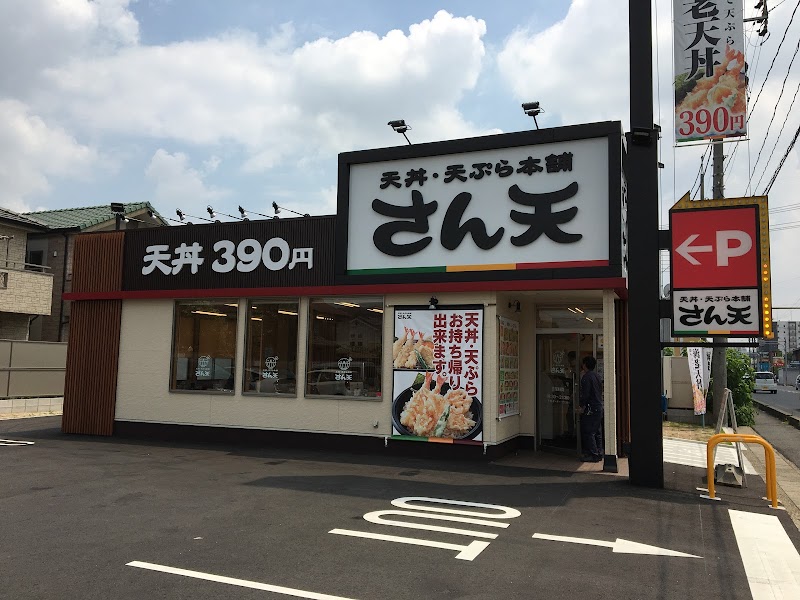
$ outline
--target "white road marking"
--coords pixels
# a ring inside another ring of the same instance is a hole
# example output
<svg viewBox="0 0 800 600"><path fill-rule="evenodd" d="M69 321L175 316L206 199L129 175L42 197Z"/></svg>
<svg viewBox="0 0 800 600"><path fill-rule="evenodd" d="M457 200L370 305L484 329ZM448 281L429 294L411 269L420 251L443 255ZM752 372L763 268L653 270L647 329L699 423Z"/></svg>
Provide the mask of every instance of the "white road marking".
<svg viewBox="0 0 800 600"><path fill-rule="evenodd" d="M676 557L703 558L699 556L680 552L618 538L614 542L584 538L535 533L532 537L536 539L541 539L553 541L558 541L570 543L612 548L613 553L655 555Z"/></svg>
<svg viewBox="0 0 800 600"><path fill-rule="evenodd" d="M668 438L663 438L663 462L701 468L706 469L706 443ZM715 460L715 464L738 464L738 458L735 448L731 446L718 446ZM754 476L757 472L747 458L744 458L744 469L746 474Z"/></svg>
<svg viewBox="0 0 800 600"><path fill-rule="evenodd" d="M33 445L36 443L32 441L15 440L5 439L0 439L0 446L16 446Z"/></svg>
<svg viewBox="0 0 800 600"><path fill-rule="evenodd" d="M460 553L455 556L456 559L472 561L491 543L474 540L468 545L460 545L442 542L406 537L372 533L368 532L342 529L334 529L328 532L333 534L371 539L414 545L437 548L457 551Z"/></svg>
<svg viewBox="0 0 800 600"><path fill-rule="evenodd" d="M800 555L776 516L740 511L729 509L729 513L750 588L753 600L800 599Z"/></svg>
<svg viewBox="0 0 800 600"><path fill-rule="evenodd" d="M369 522L377 524L382 524L422 530L435 531L488 539L497 539L497 534L471 530L404 521L383 518L384 515L408 516L416 518L442 520L469 523L490 527L501 528L507 528L509 524L469 518L444 515L430 514L413 511L391 510L383 510L381 511L374 511L366 514L362 517Z"/></svg>
<svg viewBox="0 0 800 600"><path fill-rule="evenodd" d="M521 515L520 511L513 508L497 505L426 497L403 497L392 500L391 504L396 507L414 510L435 512L449 514L473 516L496 519L515 518ZM493 509L492 510L500 511L500 514L487 513L478 511L449 509L432 506L421 506L409 503L411 502L418 502Z"/></svg>
<svg viewBox="0 0 800 600"><path fill-rule="evenodd" d="M325 594L240 579L210 574L197 571L183 569L139 561L133 561L126 564L128 566L209 581L281 594L288 596L313 600L355 600L350 598Z"/></svg>

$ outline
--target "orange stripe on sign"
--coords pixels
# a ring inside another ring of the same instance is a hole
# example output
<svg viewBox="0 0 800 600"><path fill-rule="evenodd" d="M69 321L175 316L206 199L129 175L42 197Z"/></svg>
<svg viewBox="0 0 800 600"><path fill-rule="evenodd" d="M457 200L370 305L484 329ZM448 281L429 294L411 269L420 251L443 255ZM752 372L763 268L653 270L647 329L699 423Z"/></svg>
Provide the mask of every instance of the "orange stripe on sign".
<svg viewBox="0 0 800 600"><path fill-rule="evenodd" d="M450 438L429 437L428 440L429 442L447 444L453 444L454 440Z"/></svg>

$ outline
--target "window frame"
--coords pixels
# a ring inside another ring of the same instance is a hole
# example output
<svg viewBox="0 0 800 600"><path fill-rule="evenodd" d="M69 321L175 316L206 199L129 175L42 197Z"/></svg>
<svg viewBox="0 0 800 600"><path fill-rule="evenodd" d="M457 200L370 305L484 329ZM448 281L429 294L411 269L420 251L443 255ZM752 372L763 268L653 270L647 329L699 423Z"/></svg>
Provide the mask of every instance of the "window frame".
<svg viewBox="0 0 800 600"><path fill-rule="evenodd" d="M347 295L343 296L310 296L307 300L307 312L306 319L307 325L305 345L306 351L303 378L303 397L309 399L338 400L348 400L374 402L382 402L384 398L383 374L384 374L385 330L386 301L385 296L368 296ZM345 302L356 301L380 301L381 317L380 336L380 366L378 377L380 384L380 396L362 396L323 394L309 394L309 377L311 361L312 326L313 312L313 305L315 300L333 300Z"/></svg>
<svg viewBox="0 0 800 600"><path fill-rule="evenodd" d="M268 397L295 398L299 398L298 389L300 383L299 370L302 346L300 332L301 308L301 299L298 297L291 297L287 298L279 297L260 297L256 298L246 298L247 305L245 313L246 317L242 355L241 395L245 396ZM253 303L258 304L259 302L267 304L276 304L274 305L295 303L297 308L297 336L295 353L295 393L279 392L268 392L246 391L248 349L250 317Z"/></svg>
<svg viewBox="0 0 800 600"><path fill-rule="evenodd" d="M178 321L178 308L180 304L200 303L213 304L237 303L236 314L235 342L233 364L235 370L238 351L238 331L240 314L240 304L238 298L181 298L173 300L172 334L169 359L170 363L169 374L167 385L169 394L202 394L232 396L236 396L236 379L234 374L234 389L229 391L223 390L205 390L173 389L172 385L174 373L176 365L175 356L175 346L177 337Z"/></svg>

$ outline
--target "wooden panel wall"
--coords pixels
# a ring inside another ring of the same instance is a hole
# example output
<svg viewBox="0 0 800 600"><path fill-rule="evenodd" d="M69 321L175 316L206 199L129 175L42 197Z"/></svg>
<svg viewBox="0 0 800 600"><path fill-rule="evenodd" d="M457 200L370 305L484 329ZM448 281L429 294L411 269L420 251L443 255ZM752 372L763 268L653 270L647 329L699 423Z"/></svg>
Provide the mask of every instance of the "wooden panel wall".
<svg viewBox="0 0 800 600"><path fill-rule="evenodd" d="M617 445L620 456L625 456L624 449L628 447L631 439L630 430L629 343L629 329L627 300L615 300L616 350L616 364L617 418ZM649 401L656 402L660 399L651 399ZM640 401L648 401L648 399L640 399Z"/></svg>
<svg viewBox="0 0 800 600"><path fill-rule="evenodd" d="M76 236L73 258L72 292L99 292L118 291L122 290L123 256L125 237L124 231L83 234Z"/></svg>
<svg viewBox="0 0 800 600"><path fill-rule="evenodd" d="M67 359L62 426L62 432L108 436L112 434L115 410L122 300L93 300L74 302L72 309Z"/></svg>
<svg viewBox="0 0 800 600"><path fill-rule="evenodd" d="M113 432L115 410L122 304L122 300L84 300L72 302L66 368L62 424L62 432L69 433L111 436ZM123 266L124 232L76 235L74 252L72 291L77 292L104 292L121 290Z"/></svg>

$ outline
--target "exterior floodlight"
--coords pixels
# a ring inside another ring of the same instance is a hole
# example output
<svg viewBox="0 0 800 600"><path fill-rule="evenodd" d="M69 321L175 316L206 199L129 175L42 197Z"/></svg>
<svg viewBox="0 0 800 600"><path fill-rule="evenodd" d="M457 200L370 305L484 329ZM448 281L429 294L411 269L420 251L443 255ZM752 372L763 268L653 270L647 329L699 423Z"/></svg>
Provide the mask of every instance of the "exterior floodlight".
<svg viewBox="0 0 800 600"><path fill-rule="evenodd" d="M124 214L125 210L124 205L123 203L117 203L115 202L110 204L110 206L112 213L119 214Z"/></svg>
<svg viewBox="0 0 800 600"><path fill-rule="evenodd" d="M537 130L539 129L537 118L536 116L546 111L540 107L540 103L538 101L525 103L521 105L526 115L533 117L535 125Z"/></svg>
<svg viewBox="0 0 800 600"><path fill-rule="evenodd" d="M406 131L411 129L405 122L404 120L401 119L397 120L392 120L387 123L396 133L401 133L404 137L410 146L412 144L406 134Z"/></svg>
<svg viewBox="0 0 800 600"><path fill-rule="evenodd" d="M300 213L291 209L278 205L277 202L273 201L272 205L276 215L282 210L284 210L297 215L305 217L310 217L310 214L306 213Z"/></svg>
<svg viewBox="0 0 800 600"><path fill-rule="evenodd" d="M238 209L240 213L242 221L243 220L249 220L247 216L247 212L246 211L242 206L238 206Z"/></svg>
<svg viewBox="0 0 800 600"><path fill-rule="evenodd" d="M429 309L433 310L437 309L439 302L439 300L434 296L432 296L429 301Z"/></svg>
<svg viewBox="0 0 800 600"><path fill-rule="evenodd" d="M273 201L272 204L272 206L274 210L274 214L277 215L280 213L280 208L277 202Z"/></svg>

